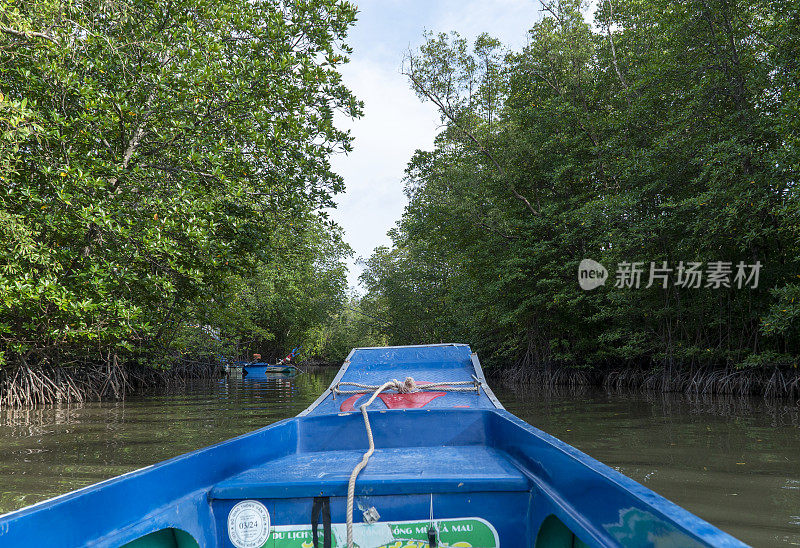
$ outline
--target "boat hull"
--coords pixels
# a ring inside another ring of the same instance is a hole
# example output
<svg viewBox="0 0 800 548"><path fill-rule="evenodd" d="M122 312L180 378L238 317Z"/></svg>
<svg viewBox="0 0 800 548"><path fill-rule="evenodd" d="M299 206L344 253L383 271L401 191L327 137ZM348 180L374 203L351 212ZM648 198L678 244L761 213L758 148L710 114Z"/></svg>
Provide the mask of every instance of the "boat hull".
<svg viewBox="0 0 800 548"><path fill-rule="evenodd" d="M280 365L247 365L242 368L242 374L243 378L258 379L268 378L272 376L292 376L298 374L299 370L293 365L284 366Z"/></svg>

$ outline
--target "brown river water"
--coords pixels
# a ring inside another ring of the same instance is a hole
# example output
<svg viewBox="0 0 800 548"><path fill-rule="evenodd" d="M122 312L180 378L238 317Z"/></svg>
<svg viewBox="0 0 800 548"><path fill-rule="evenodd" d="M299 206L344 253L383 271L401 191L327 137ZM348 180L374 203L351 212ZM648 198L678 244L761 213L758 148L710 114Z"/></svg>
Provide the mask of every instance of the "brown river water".
<svg viewBox="0 0 800 548"><path fill-rule="evenodd" d="M692 398L677 394L607 393L597 390L543 391L495 385L494 390L507 409L537 427L581 449L753 546L800 546L800 405L795 402L766 402L760 399ZM192 383L157 394L129 398L123 402L105 402L40 409L0 411L0 514L246 432L301 412L329 385L334 369L258 382L232 378Z"/></svg>

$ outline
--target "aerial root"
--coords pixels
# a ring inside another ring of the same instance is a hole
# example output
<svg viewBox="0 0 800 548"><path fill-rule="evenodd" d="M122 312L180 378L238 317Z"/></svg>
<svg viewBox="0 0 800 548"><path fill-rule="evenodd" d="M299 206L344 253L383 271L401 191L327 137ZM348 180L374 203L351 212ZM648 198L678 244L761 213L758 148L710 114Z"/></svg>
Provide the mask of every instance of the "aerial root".
<svg viewBox="0 0 800 548"><path fill-rule="evenodd" d="M743 369L729 368L718 369L714 368L674 369L661 368L647 369L633 367L607 370L551 366L547 367L517 367L504 369L494 375L502 381L517 384L535 384L551 388L564 387L596 386L609 390L626 390L639 389L658 392L674 392L698 395L730 394L735 395L762 395L767 398L790 397L795 398L800 397L800 371L777 368L763 369L747 368Z"/></svg>

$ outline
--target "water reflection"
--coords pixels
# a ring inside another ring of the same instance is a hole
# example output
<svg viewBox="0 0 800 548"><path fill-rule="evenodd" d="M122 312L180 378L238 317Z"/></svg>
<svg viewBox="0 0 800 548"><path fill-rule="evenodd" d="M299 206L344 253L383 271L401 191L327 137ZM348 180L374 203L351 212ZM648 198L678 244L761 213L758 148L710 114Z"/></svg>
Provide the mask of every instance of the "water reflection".
<svg viewBox="0 0 800 548"><path fill-rule="evenodd" d="M585 389L539 391L495 384L495 393L511 412L628 475L754 546L800 545L800 407L795 403L770 403L760 399L654 394L621 394ZM327 388L336 370L322 369L292 377L275 376L264 379L227 379L193 382L122 402L107 402L29 410L0 411L0 511L7 511L235 436L299 413Z"/></svg>

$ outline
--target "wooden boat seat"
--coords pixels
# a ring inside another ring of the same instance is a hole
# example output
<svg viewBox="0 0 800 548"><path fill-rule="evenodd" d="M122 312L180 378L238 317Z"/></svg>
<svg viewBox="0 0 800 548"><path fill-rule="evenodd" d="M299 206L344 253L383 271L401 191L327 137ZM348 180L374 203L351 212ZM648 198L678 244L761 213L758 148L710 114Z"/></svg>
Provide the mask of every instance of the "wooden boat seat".
<svg viewBox="0 0 800 548"><path fill-rule="evenodd" d="M359 475L356 485L356 495L413 494L468 492L527 491L531 488L530 481L504 453L485 446L438 446L376 449L367 466ZM219 483L211 489L210 499L250 499L297 498L319 496L346 496L348 479L354 467L362 458L364 450L340 450L336 451L297 453L280 458L250 469Z"/></svg>

